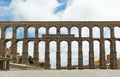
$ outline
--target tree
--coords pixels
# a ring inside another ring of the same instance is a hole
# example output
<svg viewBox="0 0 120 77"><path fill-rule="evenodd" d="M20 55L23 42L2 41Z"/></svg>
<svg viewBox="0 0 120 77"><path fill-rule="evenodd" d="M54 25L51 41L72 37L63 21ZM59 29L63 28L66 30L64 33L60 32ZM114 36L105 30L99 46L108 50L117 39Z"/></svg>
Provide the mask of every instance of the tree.
<svg viewBox="0 0 120 77"><path fill-rule="evenodd" d="M29 56L28 58L29 64L33 65L33 60L32 56Z"/></svg>
<svg viewBox="0 0 120 77"><path fill-rule="evenodd" d="M22 64L22 57L20 57L18 61L18 64Z"/></svg>

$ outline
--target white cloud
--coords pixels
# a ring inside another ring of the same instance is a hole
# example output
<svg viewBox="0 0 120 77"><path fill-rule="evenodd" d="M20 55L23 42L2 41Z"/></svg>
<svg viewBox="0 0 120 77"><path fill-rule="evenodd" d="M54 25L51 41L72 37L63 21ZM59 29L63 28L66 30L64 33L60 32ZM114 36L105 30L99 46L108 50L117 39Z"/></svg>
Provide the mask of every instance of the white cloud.
<svg viewBox="0 0 120 77"><path fill-rule="evenodd" d="M112 21L120 20L120 10L119 12L120 5L117 3L120 3L120 1L118 0L108 0L110 1L106 0L74 0L71 6L68 7L62 15L61 13L62 19L62 20L66 20L81 21L103 21L114 20Z"/></svg>
<svg viewBox="0 0 120 77"><path fill-rule="evenodd" d="M11 6L13 10L13 12L15 16L14 18L16 18L13 20L17 20L30 21L46 21L44 20L48 21L55 20L57 19L55 15L53 13L54 8L58 5L57 1L55 0L49 1L51 0L35 0L37 1L31 0L24 1L20 0L13 0L12 4L11 5Z"/></svg>
<svg viewBox="0 0 120 77"><path fill-rule="evenodd" d="M36 1L32 0L25 0L27 1L19 0L13 0L11 4L10 3L10 7L0 7L1 8L2 8L1 14L4 14L7 9L7 11L10 10L11 10L11 14L14 15L13 20L28 21L99 21L97 20L103 21L114 20L112 21L120 20L120 10L119 12L120 4L119 6L120 1L118 0L73 0L70 4L63 12L58 14L54 14L54 11L57 6L59 6L59 2L58 4L57 0L34 0ZM3 10L4 12L2 12Z"/></svg>

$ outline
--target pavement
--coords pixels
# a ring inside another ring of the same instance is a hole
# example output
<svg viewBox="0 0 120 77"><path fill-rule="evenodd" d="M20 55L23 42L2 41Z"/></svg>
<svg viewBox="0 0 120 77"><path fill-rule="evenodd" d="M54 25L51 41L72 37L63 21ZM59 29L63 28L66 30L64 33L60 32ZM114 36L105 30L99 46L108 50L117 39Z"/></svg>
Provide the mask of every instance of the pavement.
<svg viewBox="0 0 120 77"><path fill-rule="evenodd" d="M80 70L26 70L14 69L15 68L11 69L8 71L0 71L0 77L120 77L120 70L108 70L110 69L102 70L97 69L93 70L88 69Z"/></svg>

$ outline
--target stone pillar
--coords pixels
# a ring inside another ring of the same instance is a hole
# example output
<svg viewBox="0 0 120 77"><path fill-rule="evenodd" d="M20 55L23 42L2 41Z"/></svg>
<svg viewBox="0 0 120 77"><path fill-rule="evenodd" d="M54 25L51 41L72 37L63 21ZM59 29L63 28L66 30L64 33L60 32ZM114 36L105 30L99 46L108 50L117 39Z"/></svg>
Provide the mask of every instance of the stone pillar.
<svg viewBox="0 0 120 77"><path fill-rule="evenodd" d="M90 41L89 44L89 50L90 48L89 55L89 67L90 69L94 69L95 68L94 65L94 58L93 45L93 41Z"/></svg>
<svg viewBox="0 0 120 77"><path fill-rule="evenodd" d="M5 28L3 26L1 29L1 39L5 39ZM4 24L4 26L5 26L5 25Z"/></svg>
<svg viewBox="0 0 120 77"><path fill-rule="evenodd" d="M40 28L35 28L35 38L38 38L38 29Z"/></svg>
<svg viewBox="0 0 120 77"><path fill-rule="evenodd" d="M45 69L50 69L51 67L50 63L50 59L49 46L49 41L46 41L45 48Z"/></svg>
<svg viewBox="0 0 120 77"><path fill-rule="evenodd" d="M113 69L117 69L117 63L116 52L115 45L114 32L114 28L112 26L111 31L111 38L110 51L111 49L110 56L110 68Z"/></svg>
<svg viewBox="0 0 120 77"><path fill-rule="evenodd" d="M68 28L68 35L70 35L70 28Z"/></svg>
<svg viewBox="0 0 120 77"><path fill-rule="evenodd" d="M69 70L73 68L70 66L72 66L71 61L71 43L72 42L68 41L68 65L67 66Z"/></svg>
<svg viewBox="0 0 120 77"><path fill-rule="evenodd" d="M17 63L16 55L17 51L17 45L16 41L13 40L12 42L12 46L11 50L12 54L12 61L13 63Z"/></svg>
<svg viewBox="0 0 120 77"><path fill-rule="evenodd" d="M13 37L11 38L16 39L16 29L17 28L13 27Z"/></svg>
<svg viewBox="0 0 120 77"><path fill-rule="evenodd" d="M3 44L2 46L2 41L0 39L0 58L2 55L2 48Z"/></svg>
<svg viewBox="0 0 120 77"><path fill-rule="evenodd" d="M61 28L57 27L57 35L60 35L60 29Z"/></svg>
<svg viewBox="0 0 120 77"><path fill-rule="evenodd" d="M79 28L79 36L80 40L79 38L78 51L78 69L83 69L83 59L82 46L81 33L81 28Z"/></svg>
<svg viewBox="0 0 120 77"><path fill-rule="evenodd" d="M1 54L4 53L3 50L4 52L4 48L7 48L2 44L4 44L5 34L5 30L3 26L1 28L1 34L0 47L0 56L4 56Z"/></svg>
<svg viewBox="0 0 120 77"><path fill-rule="evenodd" d="M83 69L83 59L82 46L82 41L80 41L78 45L78 51L79 49L78 54L78 69Z"/></svg>
<svg viewBox="0 0 120 77"><path fill-rule="evenodd" d="M28 38L28 28L26 27L24 27L24 38Z"/></svg>
<svg viewBox="0 0 120 77"><path fill-rule="evenodd" d="M38 66L39 61L39 57L38 46L38 42L36 40L34 43L34 53L33 64L36 66Z"/></svg>
<svg viewBox="0 0 120 77"><path fill-rule="evenodd" d="M1 46L2 50L2 57L5 57L6 45L6 44L3 40L2 43L2 48Z"/></svg>
<svg viewBox="0 0 120 77"><path fill-rule="evenodd" d="M27 31L28 31L26 27L25 26L24 35L23 47L22 58L22 63L24 64L28 64L28 43L26 39L27 37Z"/></svg>
<svg viewBox="0 0 120 77"><path fill-rule="evenodd" d="M56 68L59 69L60 69L61 65L61 64L60 60L61 62L60 54L60 41L57 41L57 50L56 55L57 53L56 60Z"/></svg>
<svg viewBox="0 0 120 77"><path fill-rule="evenodd" d="M94 69L94 55L93 46L92 33L92 28L90 28L90 36L89 47L89 51L90 49L89 54L89 67L90 69Z"/></svg>
<svg viewBox="0 0 120 77"><path fill-rule="evenodd" d="M26 41L23 42L23 46L22 59L22 63L24 64L28 64L28 42Z"/></svg>
<svg viewBox="0 0 120 77"><path fill-rule="evenodd" d="M103 32L103 28L101 26L100 31L100 69L106 69L106 65L105 56L105 48L104 39Z"/></svg>
<svg viewBox="0 0 120 77"><path fill-rule="evenodd" d="M15 40L16 40L16 28L13 27L13 35L12 46L12 50L11 48L12 54L12 59L13 63L16 63L17 62L16 58L17 48L17 44Z"/></svg>
<svg viewBox="0 0 120 77"><path fill-rule="evenodd" d="M46 35L50 34L49 33L49 29L50 28L46 27Z"/></svg>

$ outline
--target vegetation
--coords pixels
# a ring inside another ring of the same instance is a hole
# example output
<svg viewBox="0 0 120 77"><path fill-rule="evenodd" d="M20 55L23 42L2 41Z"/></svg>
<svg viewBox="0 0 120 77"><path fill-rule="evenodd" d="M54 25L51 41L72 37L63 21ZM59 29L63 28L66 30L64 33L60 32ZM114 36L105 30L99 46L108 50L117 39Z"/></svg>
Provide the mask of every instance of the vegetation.
<svg viewBox="0 0 120 77"><path fill-rule="evenodd" d="M11 58L11 55L10 56L9 54L5 56L9 59Z"/></svg>
<svg viewBox="0 0 120 77"><path fill-rule="evenodd" d="M32 56L29 56L28 59L30 65L33 65L33 60Z"/></svg>
<svg viewBox="0 0 120 77"><path fill-rule="evenodd" d="M18 61L18 64L22 64L22 57L20 57Z"/></svg>

